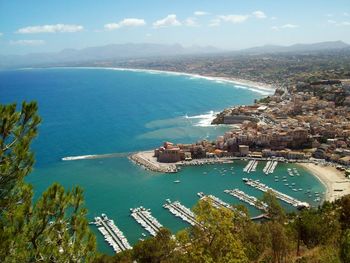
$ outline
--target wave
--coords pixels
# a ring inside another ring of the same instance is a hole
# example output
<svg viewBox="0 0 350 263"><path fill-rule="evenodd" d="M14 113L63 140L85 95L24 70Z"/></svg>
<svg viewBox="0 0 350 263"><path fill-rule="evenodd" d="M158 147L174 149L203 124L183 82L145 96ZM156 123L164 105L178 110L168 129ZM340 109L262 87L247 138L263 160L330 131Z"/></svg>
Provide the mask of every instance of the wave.
<svg viewBox="0 0 350 263"><path fill-rule="evenodd" d="M187 113L184 117L187 119L192 119L199 120L193 125L196 126L203 127L207 127L212 126L211 124L212 122L215 118L218 113L211 110L205 114L198 115L192 116L188 116Z"/></svg>

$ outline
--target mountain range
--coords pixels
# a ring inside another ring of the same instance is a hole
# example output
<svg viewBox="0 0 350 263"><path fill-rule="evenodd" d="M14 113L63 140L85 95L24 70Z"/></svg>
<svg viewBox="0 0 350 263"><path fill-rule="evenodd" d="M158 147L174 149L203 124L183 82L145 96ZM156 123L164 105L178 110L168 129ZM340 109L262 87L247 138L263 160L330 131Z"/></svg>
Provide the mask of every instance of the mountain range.
<svg viewBox="0 0 350 263"><path fill-rule="evenodd" d="M0 55L0 68L9 68L37 66L70 65L77 63L81 64L85 62L101 61L122 60L141 58L186 55L225 54L262 54L266 53L301 52L312 52L326 50L331 50L350 49L350 45L341 41L331 41L309 44L297 44L289 46L267 45L245 49L233 51L224 50L209 46L202 47L198 46L185 47L179 44L168 45L162 44L143 43L139 44L132 43L122 44L112 44L104 46L92 47L81 49L65 49L59 52L45 53L32 53L24 55Z"/></svg>

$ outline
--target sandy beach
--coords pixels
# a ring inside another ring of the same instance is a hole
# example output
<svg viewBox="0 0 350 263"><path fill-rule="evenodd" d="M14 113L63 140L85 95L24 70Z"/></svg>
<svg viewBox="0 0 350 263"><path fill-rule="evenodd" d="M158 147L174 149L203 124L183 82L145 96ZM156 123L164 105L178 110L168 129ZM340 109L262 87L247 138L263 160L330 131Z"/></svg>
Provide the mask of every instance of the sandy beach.
<svg viewBox="0 0 350 263"><path fill-rule="evenodd" d="M310 172L316 177L320 180L320 182L324 184L327 190L326 191L325 200L329 201L333 201L342 197L342 196L350 194L350 179L346 179L344 172L338 170L334 167L328 166L316 165L312 163L299 163L299 165L306 169Z"/></svg>
<svg viewBox="0 0 350 263"><path fill-rule="evenodd" d="M210 76L198 74L182 72L171 71L161 70L146 69L142 69L122 68L115 67L113 68L106 68L109 69L124 71L133 71L153 73L162 74L181 75L190 77L195 78L200 78L214 81L225 82L229 83L236 84L243 86L242 88L253 88L257 91L269 93L273 93L276 88L269 84L265 83L248 80L245 79L235 78L222 77Z"/></svg>
<svg viewBox="0 0 350 263"><path fill-rule="evenodd" d="M152 74L161 74L178 75L187 76L191 78L198 78L205 79L213 81L220 82L230 83L240 88L249 89L265 95L273 94L276 88L275 86L266 83L237 78L221 77L204 75L191 73L173 71L146 69L124 68L116 67L59 67L62 68L74 68L97 69L104 69L120 71L146 72ZM33 68L22 68L29 70Z"/></svg>

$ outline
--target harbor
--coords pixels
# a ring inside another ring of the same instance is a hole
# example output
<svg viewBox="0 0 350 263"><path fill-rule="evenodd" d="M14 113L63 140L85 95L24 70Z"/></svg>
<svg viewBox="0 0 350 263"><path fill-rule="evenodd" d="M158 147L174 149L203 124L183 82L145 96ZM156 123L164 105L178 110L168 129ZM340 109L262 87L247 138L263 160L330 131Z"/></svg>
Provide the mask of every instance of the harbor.
<svg viewBox="0 0 350 263"><path fill-rule="evenodd" d="M114 221L108 218L107 215L103 214L102 213L101 217L95 217L95 221L93 222L98 228L99 232L103 235L104 239L112 248L115 252L115 253L119 253L121 252L132 248L123 233L114 223Z"/></svg>
<svg viewBox="0 0 350 263"><path fill-rule="evenodd" d="M147 231L154 237L163 226L159 223L157 219L151 215L150 209L147 209L141 206L137 208L132 208L130 209L131 213L131 216Z"/></svg>
<svg viewBox="0 0 350 263"><path fill-rule="evenodd" d="M280 192L262 183L258 180L254 180L246 178L241 179L245 182L245 184L264 192L266 192L271 191L278 199L287 203L299 209L303 208L307 207L306 208L310 207L309 203L300 201L290 196Z"/></svg>
<svg viewBox="0 0 350 263"><path fill-rule="evenodd" d="M197 193L197 194L200 198L200 200L209 200L214 207L219 208L225 208L229 209L233 211L236 211L236 209L230 205L223 201L217 197L212 195L206 195L202 192Z"/></svg>
<svg viewBox="0 0 350 263"><path fill-rule="evenodd" d="M252 196L249 195L242 191L238 189L234 189L232 190L225 190L224 192L239 199L240 200L256 208L265 212L267 211L268 207L269 206L265 203L257 199L256 197Z"/></svg>
<svg viewBox="0 0 350 263"><path fill-rule="evenodd" d="M271 174L272 174L277 166L278 162L279 161L270 161L272 160L268 161L267 162L264 168L263 167L263 171L266 175Z"/></svg>
<svg viewBox="0 0 350 263"><path fill-rule="evenodd" d="M163 206L164 208L169 210L172 214L193 226L200 226L200 224L196 221L194 213L188 208L181 204L179 201L171 202L170 199L167 199L165 204Z"/></svg>
<svg viewBox="0 0 350 263"><path fill-rule="evenodd" d="M258 164L258 161L254 159L252 160L250 160L243 170L243 171L247 173L254 172L256 171L256 168Z"/></svg>

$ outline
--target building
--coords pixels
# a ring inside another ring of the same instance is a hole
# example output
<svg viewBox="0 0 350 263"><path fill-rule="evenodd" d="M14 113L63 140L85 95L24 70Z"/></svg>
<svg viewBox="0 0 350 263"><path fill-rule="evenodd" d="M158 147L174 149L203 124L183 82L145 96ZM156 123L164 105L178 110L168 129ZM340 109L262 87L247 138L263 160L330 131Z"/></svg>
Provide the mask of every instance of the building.
<svg viewBox="0 0 350 263"><path fill-rule="evenodd" d="M239 152L240 156L247 156L249 153L249 146L245 145L239 145Z"/></svg>

